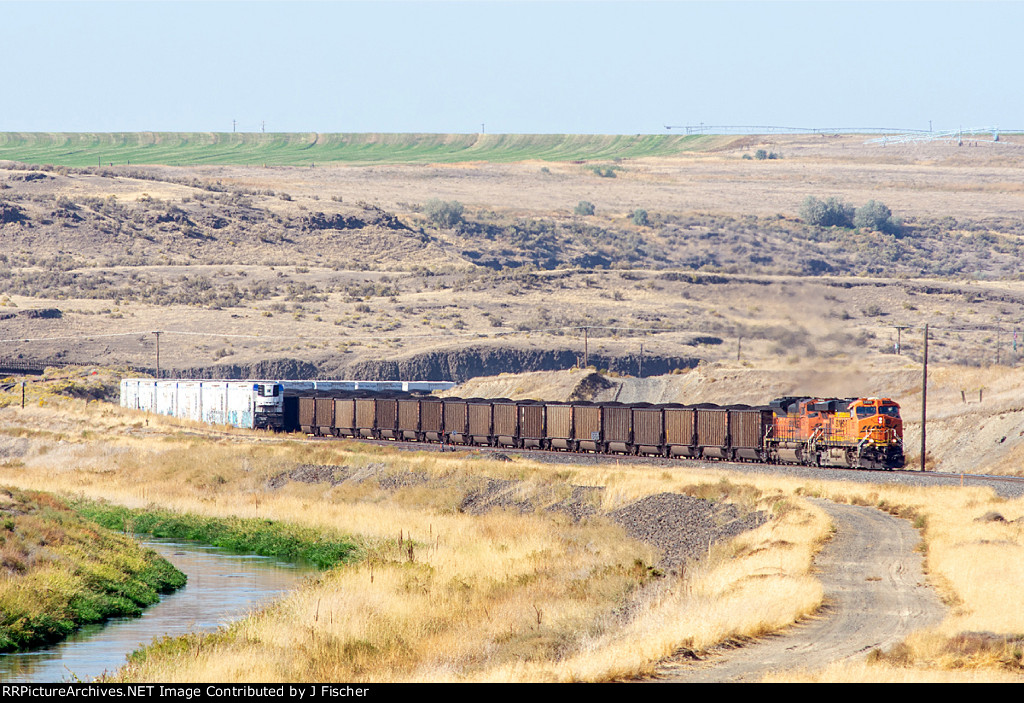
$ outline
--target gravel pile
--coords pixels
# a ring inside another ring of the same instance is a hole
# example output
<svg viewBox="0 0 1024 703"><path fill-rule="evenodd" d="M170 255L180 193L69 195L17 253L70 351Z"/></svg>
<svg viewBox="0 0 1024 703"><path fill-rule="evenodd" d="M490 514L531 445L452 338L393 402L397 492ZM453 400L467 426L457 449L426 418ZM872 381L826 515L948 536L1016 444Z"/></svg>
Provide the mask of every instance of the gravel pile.
<svg viewBox="0 0 1024 703"><path fill-rule="evenodd" d="M710 544L729 539L766 522L766 514L759 512L745 512L733 504L714 502L671 493L661 493L643 499L607 514L609 518L624 528L632 538L651 544L663 553L658 566L667 570L676 570L687 561L695 560L706 554ZM497 509L529 514L539 509L566 514L575 522L597 514L603 487L572 486L570 494L559 499L553 488L537 486L520 481L489 478L470 479L469 487L458 508L460 512L477 515ZM303 464L275 476L268 481L270 489L278 489L290 481L336 485L346 482L375 481L382 490L388 491L445 479L432 479L425 473L395 471L378 462L359 467Z"/></svg>
<svg viewBox="0 0 1024 703"><path fill-rule="evenodd" d="M574 522L578 522L584 518L598 513L596 507L600 502L601 494L604 489L600 487L573 486L571 495L565 499L549 506L548 510L554 512L561 512L570 516Z"/></svg>
<svg viewBox="0 0 1024 703"><path fill-rule="evenodd" d="M660 568L675 570L685 563L699 558L706 554L710 544L725 540L762 525L768 519L764 513L744 511L732 504L708 501L679 494L661 493L638 501L608 514L609 518L624 528L631 538L651 544L661 551ZM467 494L460 506L460 511L472 514L481 514L493 509L507 509L529 514L549 501L543 492L530 496L522 495L522 482L486 478L482 487ZM573 485L570 497L547 505L546 510L566 513L576 522L596 514L602 488Z"/></svg>
<svg viewBox="0 0 1024 703"><path fill-rule="evenodd" d="M468 493L460 504L459 511L471 514L482 514L494 509L514 510L523 514L535 512L540 505L550 512L560 512L570 516L575 523L598 512L595 505L599 503L599 496L603 488L573 485L569 496L556 501L557 496L550 489L534 487L527 488L528 484L518 481L495 479L484 479L481 487ZM530 491L530 495L526 495L526 491Z"/></svg>
<svg viewBox="0 0 1024 703"><path fill-rule="evenodd" d="M285 472L272 477L268 482L269 487L276 490L290 481L305 483L328 483L335 486L342 481L335 475L348 467L308 465L302 465L289 472Z"/></svg>
<svg viewBox="0 0 1024 703"><path fill-rule="evenodd" d="M768 518L763 512L743 512L733 504L713 502L678 494L662 493L648 497L612 512L609 516L633 538L654 545L663 552L660 566L673 570L686 563L707 554L710 544L728 539L764 524Z"/></svg>
<svg viewBox="0 0 1024 703"><path fill-rule="evenodd" d="M522 482L497 479L484 479L482 487L467 494L459 505L459 511L471 514L482 514L494 509L514 510L523 514L534 512L535 506L531 500L516 495Z"/></svg>
<svg viewBox="0 0 1024 703"><path fill-rule="evenodd" d="M278 474L268 481L268 487L275 490L283 486L290 481L305 483L325 483L336 486L345 482L360 483L369 480L376 481L382 490L395 490L404 486L422 485L430 481L430 476L420 472L397 472L388 470L384 463L372 463L361 467L303 464L289 471Z"/></svg>

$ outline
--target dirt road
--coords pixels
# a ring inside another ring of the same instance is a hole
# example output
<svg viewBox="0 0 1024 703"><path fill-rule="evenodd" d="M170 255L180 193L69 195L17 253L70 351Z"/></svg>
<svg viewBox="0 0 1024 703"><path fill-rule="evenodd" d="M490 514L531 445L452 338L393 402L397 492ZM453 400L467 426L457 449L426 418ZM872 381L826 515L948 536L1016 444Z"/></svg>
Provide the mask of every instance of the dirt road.
<svg viewBox="0 0 1024 703"><path fill-rule="evenodd" d="M937 623L945 611L934 592L924 581L921 555L913 549L920 537L908 522L872 508L843 505L820 501L820 505L832 516L836 529L835 536L816 559L816 567L825 589L826 605L818 618L800 624L782 634L737 649L724 649L699 662L669 660L658 670L658 680L677 682L754 682L767 673L795 669L814 670L838 661L861 658L874 648L885 650L905 638L910 632Z"/></svg>

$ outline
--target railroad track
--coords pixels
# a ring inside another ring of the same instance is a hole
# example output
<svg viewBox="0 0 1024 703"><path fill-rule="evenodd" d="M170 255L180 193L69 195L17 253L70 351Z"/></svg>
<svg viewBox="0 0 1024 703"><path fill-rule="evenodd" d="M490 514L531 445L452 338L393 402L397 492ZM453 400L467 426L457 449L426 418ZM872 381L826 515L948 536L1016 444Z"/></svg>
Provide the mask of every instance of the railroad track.
<svg viewBox="0 0 1024 703"><path fill-rule="evenodd" d="M926 472L907 470L890 470L814 467L801 465L688 459L652 456L570 452L483 446L453 445L442 445L438 443L362 438L342 438L351 441L378 446L386 446L407 451L425 451L462 453L501 459L513 455L523 456L542 463L581 465L601 465L626 461L634 465L647 465L659 468L685 467L728 470L749 473L772 473L827 480L846 480L870 483L913 485L989 486L1005 497L1024 497L1024 477L944 472ZM307 440L322 442L336 441L341 438L307 435Z"/></svg>
<svg viewBox="0 0 1024 703"><path fill-rule="evenodd" d="M384 440L365 438L343 438L308 435L266 433L258 436L214 429L182 428L183 434L265 443L294 441L298 435L307 441L328 443L340 440L393 448L404 451L423 451L455 453L500 459L513 455L522 456L543 463L573 465L603 465L627 461L633 465L646 465L659 468L685 467L728 470L744 473L779 474L812 479L854 481L868 483L915 485L986 486L993 488L1001 496L1010 498L1024 497L1024 477L944 472L926 472L907 470L883 470L815 467L786 464L770 464L659 457L646 455L625 455L555 451L482 446L456 445L398 440Z"/></svg>

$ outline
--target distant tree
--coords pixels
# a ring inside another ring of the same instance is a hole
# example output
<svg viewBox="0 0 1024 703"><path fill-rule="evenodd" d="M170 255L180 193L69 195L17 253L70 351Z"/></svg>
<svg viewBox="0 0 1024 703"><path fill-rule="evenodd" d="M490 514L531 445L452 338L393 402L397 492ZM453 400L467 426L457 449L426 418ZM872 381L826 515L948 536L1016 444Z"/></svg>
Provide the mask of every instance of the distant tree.
<svg viewBox="0 0 1024 703"><path fill-rule="evenodd" d="M574 214L582 216L590 216L595 214L595 207L590 201L579 201L574 210Z"/></svg>
<svg viewBox="0 0 1024 703"><path fill-rule="evenodd" d="M638 226L649 226L649 219L647 211L643 209L638 209L633 212L632 219L633 223Z"/></svg>
<svg viewBox="0 0 1024 703"><path fill-rule="evenodd" d="M800 216L803 221L809 224L825 227L833 226L848 227L853 226L854 208L835 197L831 197L824 201L812 196L808 196L801 205Z"/></svg>
<svg viewBox="0 0 1024 703"><path fill-rule="evenodd" d="M768 158L768 152L764 149L757 149L753 157L758 160L764 160Z"/></svg>
<svg viewBox="0 0 1024 703"><path fill-rule="evenodd" d="M424 205L424 212L435 225L442 227L454 227L463 221L463 215L464 209L462 204L457 201L443 201L439 199L430 199Z"/></svg>

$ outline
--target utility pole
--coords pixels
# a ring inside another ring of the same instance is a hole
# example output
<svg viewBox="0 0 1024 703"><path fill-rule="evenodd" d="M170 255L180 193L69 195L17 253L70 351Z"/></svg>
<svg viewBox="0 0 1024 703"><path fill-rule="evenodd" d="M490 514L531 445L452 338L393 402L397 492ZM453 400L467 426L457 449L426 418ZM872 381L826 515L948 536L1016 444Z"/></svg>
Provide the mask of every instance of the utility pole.
<svg viewBox="0 0 1024 703"><path fill-rule="evenodd" d="M921 472L925 471L926 451L926 419L927 397L927 374L928 352L928 340L929 332L928 323L926 323L924 331L923 370L922 393L922 406L920 466Z"/></svg>
<svg viewBox="0 0 1024 703"><path fill-rule="evenodd" d="M236 132L237 120L234 120L233 118L232 123L233 127L232 132L234 133Z"/></svg>
<svg viewBox="0 0 1024 703"><path fill-rule="evenodd" d="M156 375L158 379L161 377L160 368L160 335L163 333L160 331L154 331L153 333L156 338Z"/></svg>
<svg viewBox="0 0 1024 703"><path fill-rule="evenodd" d="M584 335L584 369L589 368L588 347L588 327L583 327Z"/></svg>
<svg viewBox="0 0 1024 703"><path fill-rule="evenodd" d="M894 325L897 331L897 338L896 347L895 351L897 355L901 355L902 346L901 343L901 334L902 330L906 329L910 329L910 326Z"/></svg>

